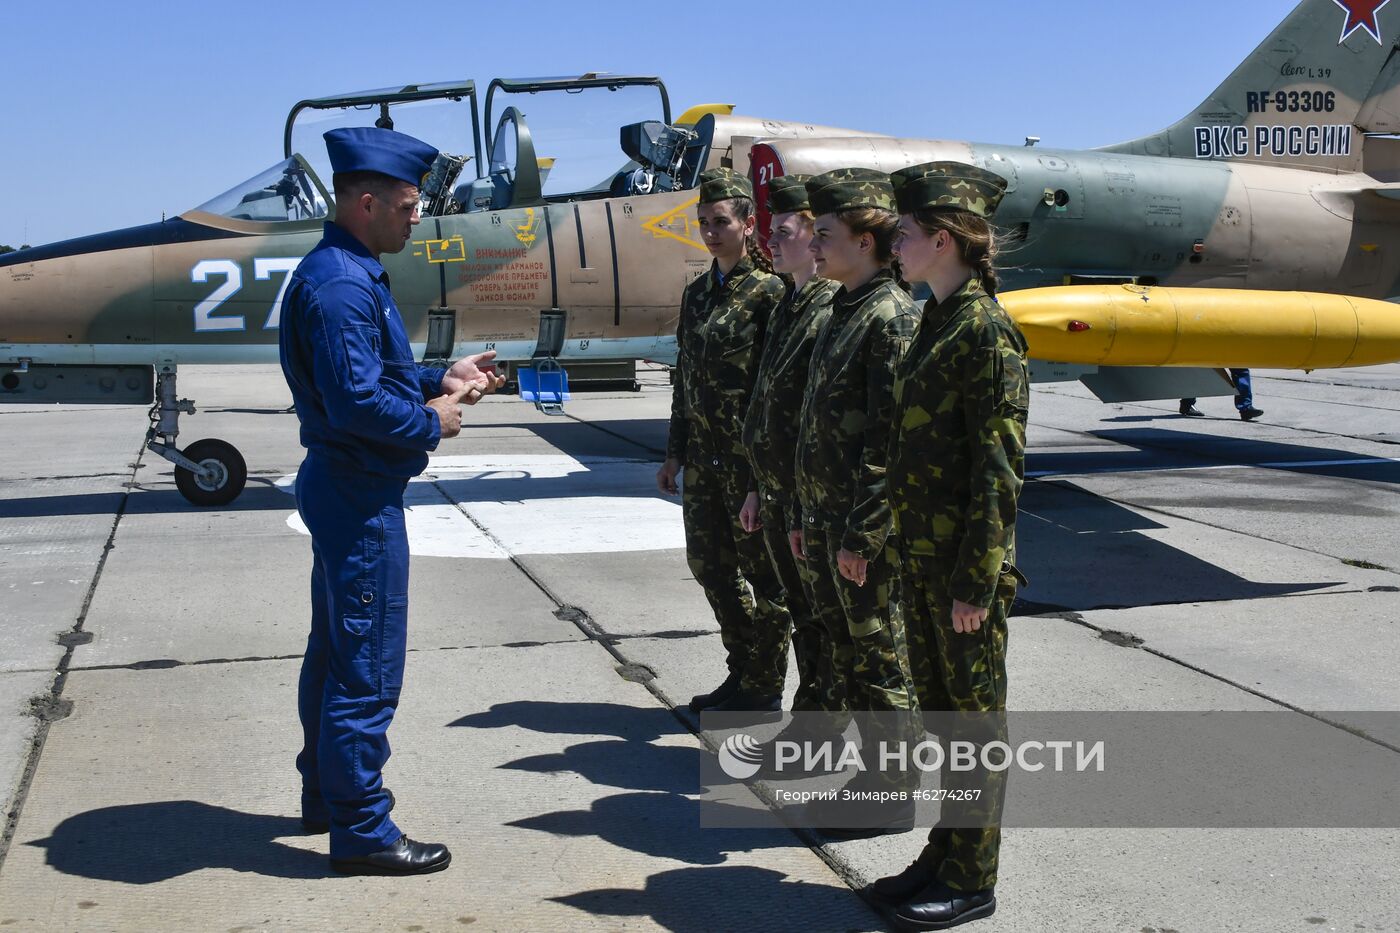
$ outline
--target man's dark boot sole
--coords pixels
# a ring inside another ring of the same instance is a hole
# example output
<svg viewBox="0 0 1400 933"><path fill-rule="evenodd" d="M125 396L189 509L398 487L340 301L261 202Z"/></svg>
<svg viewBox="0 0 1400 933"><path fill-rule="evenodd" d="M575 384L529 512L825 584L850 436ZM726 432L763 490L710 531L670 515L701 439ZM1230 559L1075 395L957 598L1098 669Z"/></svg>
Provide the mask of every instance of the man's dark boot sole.
<svg viewBox="0 0 1400 933"><path fill-rule="evenodd" d="M438 862L408 870L378 866L369 863L331 859L330 866L337 873L348 875L405 876L433 873L444 870L450 865L452 859L450 851L445 859Z"/></svg>
<svg viewBox="0 0 1400 933"><path fill-rule="evenodd" d="M988 917L994 914L996 907L996 901L994 897L988 903L968 911L949 921L933 923L915 921L901 917L897 913L892 916L894 924L900 931L920 931L949 929L969 922Z"/></svg>

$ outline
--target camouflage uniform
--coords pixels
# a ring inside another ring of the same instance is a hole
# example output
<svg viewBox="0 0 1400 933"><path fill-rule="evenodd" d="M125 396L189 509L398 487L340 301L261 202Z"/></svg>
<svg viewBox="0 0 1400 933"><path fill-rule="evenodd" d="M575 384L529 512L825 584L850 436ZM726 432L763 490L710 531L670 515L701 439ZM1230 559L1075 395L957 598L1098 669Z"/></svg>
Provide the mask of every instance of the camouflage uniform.
<svg viewBox="0 0 1400 933"><path fill-rule="evenodd" d="M795 456L799 418L813 346L818 332L831 315L831 301L838 287L835 283L814 276L799 290L790 285L781 303L772 316L743 433L759 499L764 538L772 564L783 586L793 624L792 639L798 670L798 684L791 708L795 711L819 710L838 711L844 707L844 695L832 675L830 639L809 594L813 585L808 564L793 557L787 538L795 496Z"/></svg>
<svg viewBox="0 0 1400 933"><path fill-rule="evenodd" d="M900 366L894 392L896 408L888 464L888 488L893 511L913 678L923 710L992 713L1005 711L1007 619L1021 574L1013 565L1016 501L1023 482L1023 456L1029 397L1025 341L1014 322L985 291L976 274L958 292L941 301L929 300L909 351ZM962 780L983 787L982 801L958 812L958 822L983 822L987 828L935 827L919 859L950 887L964 892L990 888L996 884L1005 771ZM902 212L931 204L964 209L985 217L994 210L1005 184L999 177L956 163L935 163L900 171L894 178ZM953 600L990 610L987 618L975 633L955 633L952 622ZM1005 738L1003 719L983 716L970 737L979 742ZM959 775L944 771L944 787L959 787Z"/></svg>
<svg viewBox="0 0 1400 933"><path fill-rule="evenodd" d="M795 466L798 502L788 527L801 530L814 580L813 603L827 610L823 616L833 643L834 668L852 710L907 711L916 707L910 681L902 618L898 607L896 570L886 546L891 520L885 490L885 462L892 407L891 389L896 365L904 353L917 321L918 309L887 269L853 291L842 288L834 297L832 315L815 342L801 414ZM892 207L888 183L871 180L885 177L867 170L845 169L819 176L807 184L815 214L859 206ZM837 553L844 548L869 560L866 585L857 586L840 575Z"/></svg>
<svg viewBox="0 0 1400 933"><path fill-rule="evenodd" d="M785 678L790 624L781 584L766 553L762 537L744 532L737 519L752 482L742 439L742 423L751 397L757 361L772 312L783 295L782 279L758 269L746 256L721 280L716 266L685 288L677 336L678 349L667 452L684 466L682 501L688 565L708 597L718 621L730 672L741 676L740 689L763 695L781 694ZM741 195L747 180L721 169L703 175L701 201Z"/></svg>

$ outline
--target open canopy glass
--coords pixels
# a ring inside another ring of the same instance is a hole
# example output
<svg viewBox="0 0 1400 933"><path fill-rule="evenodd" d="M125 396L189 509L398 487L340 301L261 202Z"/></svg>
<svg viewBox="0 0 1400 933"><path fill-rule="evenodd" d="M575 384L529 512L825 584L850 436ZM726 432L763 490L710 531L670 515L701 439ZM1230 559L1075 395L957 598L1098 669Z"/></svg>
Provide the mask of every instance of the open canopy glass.
<svg viewBox="0 0 1400 933"><path fill-rule="evenodd" d="M310 168L300 156L293 155L199 206L198 211L238 220L274 222L313 220L328 216L328 206Z"/></svg>

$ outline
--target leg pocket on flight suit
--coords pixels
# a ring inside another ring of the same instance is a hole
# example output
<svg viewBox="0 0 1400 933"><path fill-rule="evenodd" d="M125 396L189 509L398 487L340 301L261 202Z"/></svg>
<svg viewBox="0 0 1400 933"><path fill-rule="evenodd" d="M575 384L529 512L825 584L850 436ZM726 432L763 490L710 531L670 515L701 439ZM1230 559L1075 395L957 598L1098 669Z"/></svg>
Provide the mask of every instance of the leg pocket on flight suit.
<svg viewBox="0 0 1400 933"><path fill-rule="evenodd" d="M357 580L337 599L338 607L337 618L332 619L332 625L341 629L332 637L335 655L332 669L337 679L356 697L378 693L375 658L376 624L379 612L378 597L372 581Z"/></svg>
<svg viewBox="0 0 1400 933"><path fill-rule="evenodd" d="M361 637L367 635L371 630L373 623L373 619L372 615L346 615L343 621L345 628L350 634Z"/></svg>
<svg viewBox="0 0 1400 933"><path fill-rule="evenodd" d="M347 609L343 617L343 626L349 634L363 638L371 633L377 611L377 600L375 581L362 579L353 584L347 602Z"/></svg>
<svg viewBox="0 0 1400 933"><path fill-rule="evenodd" d="M390 594L385 599L384 616L382 630L379 663L381 675L381 696L386 699L396 698L399 694L403 681L406 652L408 598L406 594Z"/></svg>

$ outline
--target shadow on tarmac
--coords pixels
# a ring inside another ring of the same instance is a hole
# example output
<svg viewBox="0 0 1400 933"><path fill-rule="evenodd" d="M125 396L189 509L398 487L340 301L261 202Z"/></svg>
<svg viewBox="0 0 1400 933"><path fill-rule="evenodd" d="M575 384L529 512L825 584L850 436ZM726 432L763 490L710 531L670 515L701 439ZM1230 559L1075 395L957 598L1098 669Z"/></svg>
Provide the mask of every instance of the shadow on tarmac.
<svg viewBox="0 0 1400 933"><path fill-rule="evenodd" d="M803 847L804 843L790 830L778 824L775 816L773 828L702 828L702 803L677 793L637 792L595 799L587 810L558 811L509 822L509 826L540 831L554 837L599 838L621 848L658 858L664 858L695 865L720 865L728 861L730 853ZM718 822L752 821L763 814L751 808L732 808L712 801L704 805L705 816ZM735 811L732 816L724 813L727 808Z"/></svg>
<svg viewBox="0 0 1400 933"><path fill-rule="evenodd" d="M708 933L718 930L847 930L846 924L820 918L849 918L856 901L851 892L843 888L788 880L783 873L765 868L733 866L716 868L681 868L650 875L643 890L619 888L589 890L551 899L596 916L627 917L650 917L656 925L673 933ZM873 912L867 921L872 928L884 927Z"/></svg>
<svg viewBox="0 0 1400 933"><path fill-rule="evenodd" d="M1096 429L1089 434L1129 449L1066 452L1046 451L1027 455L1026 475L1105 473L1186 470L1204 467L1239 466L1400 485L1400 462L1382 457L1372 457L1355 451L1250 438L1221 436L1157 428Z"/></svg>
<svg viewBox="0 0 1400 933"><path fill-rule="evenodd" d="M1020 589L1011 615L1034 615L1046 613L1275 597L1336 586L1345 581L1254 582L1144 533L1166 527L1132 510L1063 482L1042 481L1024 486L1017 522L1017 566L1029 577L1030 585Z"/></svg>
<svg viewBox="0 0 1400 933"><path fill-rule="evenodd" d="M505 769L551 773L573 772L597 786L619 787L635 791L596 799L587 810L557 811L524 818L507 824L563 837L596 837L628 850L698 865L719 865L728 860L728 853L801 846L799 838L775 821L772 827L701 829L701 803L688 795L701 793L701 749L694 746L655 745L651 740L668 735L690 735L670 710L601 703L521 701L494 705L490 710L458 719L449 725L482 728L521 727L544 733L562 734L615 735L624 741L604 740L576 744L558 753L527 757L500 766ZM723 805L714 802L706 805L710 817ZM754 812L745 808L740 816L751 822Z"/></svg>
<svg viewBox="0 0 1400 933"><path fill-rule="evenodd" d="M571 418L527 425L530 431L551 445L573 456L609 456L653 458L658 461L664 458L669 430L669 419L599 420L580 421Z"/></svg>
<svg viewBox="0 0 1400 933"><path fill-rule="evenodd" d="M515 760L503 765L504 769L540 773L573 772L597 785L642 791L661 791L683 794L699 794L703 789L700 780L702 751L694 746L660 746L642 742L601 740L570 746L561 752L531 756Z"/></svg>
<svg viewBox="0 0 1400 933"><path fill-rule="evenodd" d="M190 504L173 486L151 489L135 487L126 501L125 514L134 515L260 511L275 510L290 511L296 509L294 497L274 487L271 480L249 477L249 487L233 502L214 510ZM0 518L29 518L105 514L114 516L125 494L119 491L86 494L0 499Z"/></svg>
<svg viewBox="0 0 1400 933"><path fill-rule="evenodd" d="M646 742L664 735L689 734L669 710L662 708L637 708L614 703L592 702L560 702L524 700L497 704L485 711L468 715L449 723L450 727L492 728L520 727L539 733L569 735L611 735L634 741Z"/></svg>
<svg viewBox="0 0 1400 933"><path fill-rule="evenodd" d="M279 878L313 879L331 876L327 856L275 842L280 837L303 835L299 819L246 813L188 799L102 808L77 814L61 822L49 838L28 842L30 846L45 848L47 865L69 875L139 885L157 883L206 868L225 868Z"/></svg>

